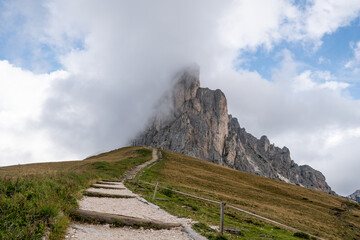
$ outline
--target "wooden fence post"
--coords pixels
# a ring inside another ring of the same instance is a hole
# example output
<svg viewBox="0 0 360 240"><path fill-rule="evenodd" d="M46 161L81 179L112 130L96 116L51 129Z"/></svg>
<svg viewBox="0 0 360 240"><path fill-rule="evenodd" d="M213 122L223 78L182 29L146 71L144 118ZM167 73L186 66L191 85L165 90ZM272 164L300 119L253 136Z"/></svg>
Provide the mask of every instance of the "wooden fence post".
<svg viewBox="0 0 360 240"><path fill-rule="evenodd" d="M156 200L155 199L158 186L158 180L155 187L153 198L152 201Z"/></svg>
<svg viewBox="0 0 360 240"><path fill-rule="evenodd" d="M227 204L222 202L221 201L220 208L220 234L223 235L224 227L224 206Z"/></svg>

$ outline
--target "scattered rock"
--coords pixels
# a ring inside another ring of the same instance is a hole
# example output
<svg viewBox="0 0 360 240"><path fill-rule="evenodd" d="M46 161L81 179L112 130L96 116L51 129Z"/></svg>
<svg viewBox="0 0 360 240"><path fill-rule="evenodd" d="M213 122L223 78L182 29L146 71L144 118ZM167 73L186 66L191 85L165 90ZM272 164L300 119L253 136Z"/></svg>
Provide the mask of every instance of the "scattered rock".
<svg viewBox="0 0 360 240"><path fill-rule="evenodd" d="M239 229L225 228L224 229L224 230L230 233L243 236L244 235L242 231Z"/></svg>
<svg viewBox="0 0 360 240"><path fill-rule="evenodd" d="M162 201L170 201L167 199L159 198L155 198L155 200Z"/></svg>

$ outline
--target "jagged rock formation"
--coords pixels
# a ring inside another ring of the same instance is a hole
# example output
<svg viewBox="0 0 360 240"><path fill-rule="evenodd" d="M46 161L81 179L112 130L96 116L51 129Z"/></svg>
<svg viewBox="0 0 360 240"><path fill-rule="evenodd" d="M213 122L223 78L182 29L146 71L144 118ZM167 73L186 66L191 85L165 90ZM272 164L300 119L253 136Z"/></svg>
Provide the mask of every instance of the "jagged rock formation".
<svg viewBox="0 0 360 240"><path fill-rule="evenodd" d="M356 190L353 194L349 195L348 198L357 202L360 203L360 190Z"/></svg>
<svg viewBox="0 0 360 240"><path fill-rule="evenodd" d="M285 147L279 148L270 143L267 137L263 136L259 139L246 132L238 123L237 119L228 114L227 103L224 93L220 90L211 90L207 88L200 88L199 67L191 67L183 71L177 76L178 80L173 89L161 102L162 106L151 122L147 129L133 141L133 145L143 145L156 147L184 154L243 171L319 190L330 193L331 189L326 182L322 173L306 165L300 167L291 159L289 149Z"/></svg>

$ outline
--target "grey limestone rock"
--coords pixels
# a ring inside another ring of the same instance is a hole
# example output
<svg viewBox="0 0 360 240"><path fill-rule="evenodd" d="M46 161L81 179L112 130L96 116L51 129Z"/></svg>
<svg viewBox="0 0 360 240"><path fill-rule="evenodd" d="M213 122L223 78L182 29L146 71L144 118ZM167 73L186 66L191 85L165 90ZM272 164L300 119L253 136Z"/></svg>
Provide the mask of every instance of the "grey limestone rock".
<svg viewBox="0 0 360 240"><path fill-rule="evenodd" d="M199 67L193 66L178 73L176 83L170 92L163 97L156 114L150 122L146 130L137 136L133 141L133 145L143 145L156 147L180 153L239 170L271 178L330 193L331 189L326 182L323 174L307 165L299 166L291 159L289 149L285 147L279 148L270 143L269 139L265 135L258 139L241 128L237 119L228 114L226 97L221 90L211 90L207 88L200 88L199 73Z"/></svg>
<svg viewBox="0 0 360 240"><path fill-rule="evenodd" d="M348 196L348 198L357 202L360 203L360 189L358 190L357 190L352 194Z"/></svg>

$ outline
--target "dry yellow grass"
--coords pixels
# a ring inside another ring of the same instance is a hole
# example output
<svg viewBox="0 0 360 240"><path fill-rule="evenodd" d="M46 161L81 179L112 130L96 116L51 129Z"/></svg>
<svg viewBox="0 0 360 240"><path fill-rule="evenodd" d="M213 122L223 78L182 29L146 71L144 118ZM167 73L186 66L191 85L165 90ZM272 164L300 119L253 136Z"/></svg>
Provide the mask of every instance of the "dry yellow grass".
<svg viewBox="0 0 360 240"><path fill-rule="evenodd" d="M220 200L238 207L274 220L312 234L328 239L360 239L360 205L346 199L321 192L282 182L235 170L183 155L167 151L164 151L164 160L150 170L149 174L144 175L145 179L152 181L157 177L162 184L185 190L212 199Z"/></svg>
<svg viewBox="0 0 360 240"><path fill-rule="evenodd" d="M0 176L7 176L11 177L15 176L32 175L47 174L68 171L83 171L87 170L87 166L94 162L100 161L111 162L120 161L128 158L137 156L135 150L144 148L142 147L126 147L123 148L104 153L94 156L89 157L84 160L74 161L53 162L35 163L31 164L17 165L5 167L0 167Z"/></svg>
<svg viewBox="0 0 360 240"><path fill-rule="evenodd" d="M212 199L219 200L307 232L328 239L360 239L360 205L348 200L321 192L278 181L231 169L180 154L164 151L164 160L150 169L144 176L144 180L153 181L157 178L162 185L170 186L191 193ZM0 177L9 177L29 175L38 175L62 172L81 172L88 171L92 163L101 161L108 162L115 162L137 156L136 150L142 147L128 147L91 157L81 161L77 161L42 163L4 167L0 168Z"/></svg>

